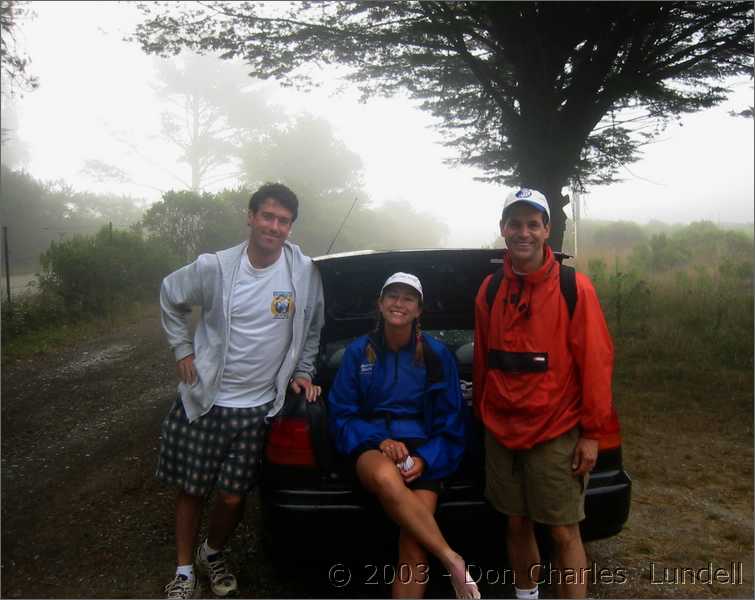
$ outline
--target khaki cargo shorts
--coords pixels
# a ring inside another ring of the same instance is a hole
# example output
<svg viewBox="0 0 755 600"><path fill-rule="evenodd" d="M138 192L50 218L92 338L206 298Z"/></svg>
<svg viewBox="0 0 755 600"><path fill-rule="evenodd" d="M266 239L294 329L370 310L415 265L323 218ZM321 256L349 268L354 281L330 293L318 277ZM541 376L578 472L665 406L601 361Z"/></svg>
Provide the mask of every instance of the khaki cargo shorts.
<svg viewBox="0 0 755 600"><path fill-rule="evenodd" d="M560 436L527 450L510 450L500 445L486 429L485 436L486 458L486 483L485 496L496 510L507 515L529 517L532 521L548 525L568 525L577 523L585 519L584 502L588 476L574 477L571 468L574 450L579 436L578 427Z"/></svg>

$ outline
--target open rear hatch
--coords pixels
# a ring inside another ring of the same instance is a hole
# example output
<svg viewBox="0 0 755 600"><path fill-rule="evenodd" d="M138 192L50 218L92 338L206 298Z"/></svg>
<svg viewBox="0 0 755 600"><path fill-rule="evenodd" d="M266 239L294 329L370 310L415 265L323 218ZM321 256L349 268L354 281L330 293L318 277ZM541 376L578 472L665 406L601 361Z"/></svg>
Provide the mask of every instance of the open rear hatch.
<svg viewBox="0 0 755 600"><path fill-rule="evenodd" d="M325 346L354 338L367 332L374 326L376 315L376 300L383 283L392 274L398 271L412 273L421 279L424 292L422 323L425 330L474 330L474 301L478 288L485 276L501 265L501 250L459 249L380 252L368 251L326 256L315 259L322 275L325 299L326 315L321 342Z"/></svg>

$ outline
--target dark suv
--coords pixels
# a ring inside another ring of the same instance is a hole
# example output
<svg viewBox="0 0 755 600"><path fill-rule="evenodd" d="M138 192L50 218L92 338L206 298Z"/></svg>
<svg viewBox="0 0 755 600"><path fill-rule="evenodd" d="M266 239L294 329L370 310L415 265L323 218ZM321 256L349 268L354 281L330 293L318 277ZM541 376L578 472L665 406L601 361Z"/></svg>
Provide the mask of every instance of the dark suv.
<svg viewBox="0 0 755 600"><path fill-rule="evenodd" d="M371 330L375 324L377 294L386 278L397 270L416 274L422 282L425 299L421 320L423 329L444 342L456 356L465 399L468 405L467 447L462 465L447 482L438 504L437 519L453 546L461 548L466 538L474 537L477 545L485 533L493 536L499 547L503 547L500 529L501 520L484 500L484 449L481 423L472 414L472 368L475 295L484 277L502 265L501 250L464 250L430 250L352 253L315 258L323 277L326 316L321 338L317 380L326 396L337 371L345 346L353 339ZM322 558L332 552L351 552L360 545L353 543L355 537L390 540L392 528L375 501L359 487L345 461L335 453L328 433L326 403L307 404L302 398L290 394L282 410L272 421L262 468L261 490L265 523L274 555ZM615 417L612 429L601 441L598 462L590 477L586 500L586 519L581 526L586 541L618 534L629 515L631 481L623 468L619 425Z"/></svg>

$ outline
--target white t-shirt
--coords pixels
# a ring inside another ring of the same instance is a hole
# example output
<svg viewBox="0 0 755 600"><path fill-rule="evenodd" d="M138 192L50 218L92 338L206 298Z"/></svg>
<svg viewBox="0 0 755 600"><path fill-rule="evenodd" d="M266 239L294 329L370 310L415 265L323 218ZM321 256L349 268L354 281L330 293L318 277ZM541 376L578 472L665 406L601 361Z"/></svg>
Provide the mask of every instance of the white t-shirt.
<svg viewBox="0 0 755 600"><path fill-rule="evenodd" d="M257 269L252 266L245 251L242 256L238 277L231 293L230 312L230 336L224 369L215 405L227 407L248 407L259 406L273 400L275 396L275 379L291 341L295 306L291 278L288 265L283 252L275 263L263 269Z"/></svg>

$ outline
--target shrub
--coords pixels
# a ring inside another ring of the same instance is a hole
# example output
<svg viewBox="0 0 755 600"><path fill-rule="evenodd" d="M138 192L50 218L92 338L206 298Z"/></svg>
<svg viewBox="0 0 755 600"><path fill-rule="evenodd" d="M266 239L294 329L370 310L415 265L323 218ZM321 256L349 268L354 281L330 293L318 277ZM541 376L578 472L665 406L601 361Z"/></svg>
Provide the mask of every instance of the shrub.
<svg viewBox="0 0 755 600"><path fill-rule="evenodd" d="M607 276L607 266L605 260L601 258L594 258L589 260L588 265L588 272L589 276L597 288L601 286L606 282Z"/></svg>
<svg viewBox="0 0 755 600"><path fill-rule="evenodd" d="M76 236L69 240L53 243L41 259L43 273L40 277L40 287L42 291L60 297L68 310L74 315L107 315L116 305L150 297L156 297L161 279L178 265L175 256L160 240L143 240L138 233L119 230L110 230L105 226L94 236Z"/></svg>
<svg viewBox="0 0 755 600"><path fill-rule="evenodd" d="M25 333L57 325L66 321L67 311L64 302L59 295L52 293L41 293L25 295L15 298L10 306L6 301L2 305L2 322L3 344Z"/></svg>
<svg viewBox="0 0 755 600"><path fill-rule="evenodd" d="M112 229L104 226L95 236L77 236L65 241L53 242L41 258L42 271L39 275L39 293L14 300L13 305L3 304L3 344L24 333L91 317L112 316L116 310L126 307L135 301L157 299L161 279L179 265L173 252L160 240L144 240L139 233Z"/></svg>

